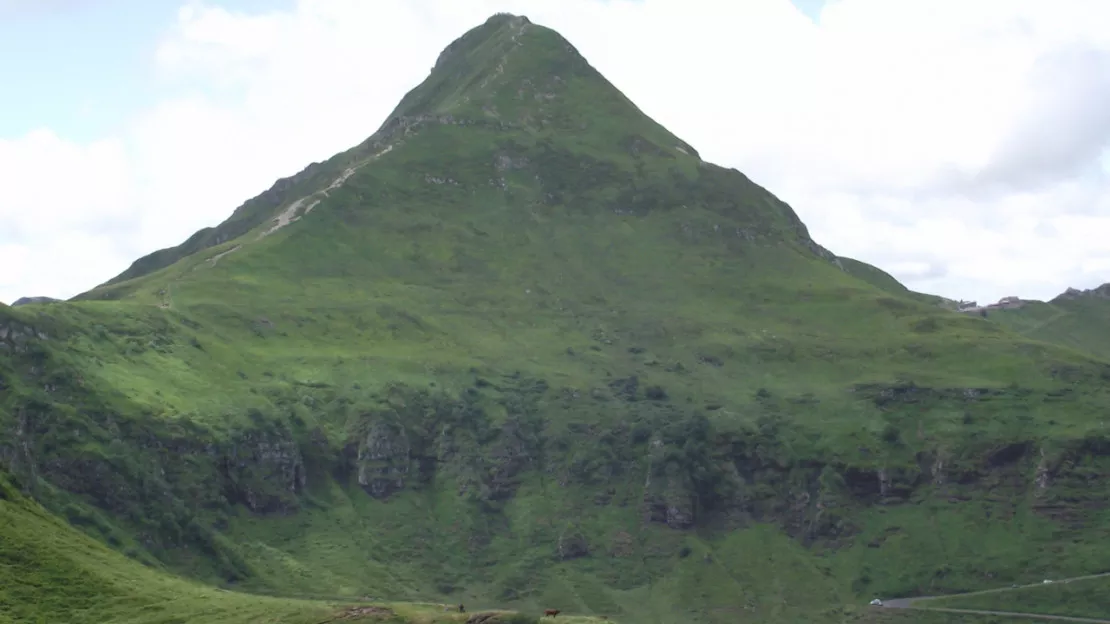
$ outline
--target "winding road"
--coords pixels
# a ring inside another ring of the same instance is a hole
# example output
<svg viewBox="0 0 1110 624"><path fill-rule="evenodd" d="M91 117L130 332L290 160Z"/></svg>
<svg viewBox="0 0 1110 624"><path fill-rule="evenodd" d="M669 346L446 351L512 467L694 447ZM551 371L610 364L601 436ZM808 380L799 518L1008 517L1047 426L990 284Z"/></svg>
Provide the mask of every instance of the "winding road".
<svg viewBox="0 0 1110 624"><path fill-rule="evenodd" d="M883 601L882 608L923 610L958 614L977 615L990 615L1019 618L1074 622L1089 624L1110 624L1110 619L1102 619L1044 614L971 609L962 609L943 607L932 607L916 604L925 601L942 598L962 597L1027 589L1035 587L1043 587L1043 582L1012 587L1007 587L941 596L929 596L893 599ZM1053 583L1065 583L1106 577L1110 577L1110 573L1104 573L1058 580Z"/></svg>

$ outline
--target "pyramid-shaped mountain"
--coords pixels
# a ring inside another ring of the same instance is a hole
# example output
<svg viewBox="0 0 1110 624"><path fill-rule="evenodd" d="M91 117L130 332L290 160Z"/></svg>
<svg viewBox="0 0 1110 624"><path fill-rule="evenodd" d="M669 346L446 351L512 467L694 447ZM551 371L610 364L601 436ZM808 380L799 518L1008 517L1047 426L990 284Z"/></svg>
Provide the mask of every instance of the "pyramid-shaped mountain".
<svg viewBox="0 0 1110 624"><path fill-rule="evenodd" d="M530 23L526 18L501 14L463 36L442 52L429 77L403 99L376 134L355 148L276 183L270 190L246 203L219 227L199 232L180 246L147 255L108 284L118 284L161 269L191 254L232 241L249 243L276 231L322 207L357 204L364 214L400 203L428 205L418 212L428 216L441 204L471 203L475 207L514 206L549 216L565 208L580 216L621 215L645 217L658 213L704 218L720 214L714 236L727 244L727 239L789 243L832 260L832 256L813 243L794 211L738 173L703 162L693 148L650 119L591 66L572 45L555 32ZM343 195L346 189L366 186L396 193L379 197ZM378 173L400 169L402 176ZM691 221L686 230L702 225Z"/></svg>
<svg viewBox="0 0 1110 624"><path fill-rule="evenodd" d="M815 242L791 208L737 171L702 161L695 149L643 114L557 33L515 15L497 15L451 44L373 136L342 154L308 167L239 207L225 222L139 260L121 275L70 302L0 307L0 469L24 494L127 555L206 581L289 595L456 602L610 616L618 622L656 622L815 621L873 596L926 595L1092 571L1109 556L1106 493L1088 485L1110 474L1110 441L1103 427L1110 366L1100 355L1023 337L1017 325L955 311L946 299L911 292L877 267L834 255Z"/></svg>

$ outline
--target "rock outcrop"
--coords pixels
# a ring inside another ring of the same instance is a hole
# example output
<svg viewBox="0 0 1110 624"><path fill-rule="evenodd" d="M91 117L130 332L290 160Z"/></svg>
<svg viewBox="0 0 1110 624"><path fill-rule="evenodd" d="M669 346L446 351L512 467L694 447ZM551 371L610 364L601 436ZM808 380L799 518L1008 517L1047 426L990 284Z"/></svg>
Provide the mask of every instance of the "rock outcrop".
<svg viewBox="0 0 1110 624"><path fill-rule="evenodd" d="M223 460L223 471L227 481L225 491L230 502L241 502L253 511L260 513L277 512L287 512L297 509L299 505L297 497L304 489L306 481L304 461L297 443L286 430L274 432L252 430L236 435L227 446Z"/></svg>
<svg viewBox="0 0 1110 624"><path fill-rule="evenodd" d="M357 445L356 471L358 484L368 493L375 498L385 498L405 487L406 479L410 473L412 461L411 453L412 447L408 434L400 424L388 421L383 417L371 417L366 432Z"/></svg>
<svg viewBox="0 0 1110 624"><path fill-rule="evenodd" d="M1110 298L1110 283L1106 283L1092 289L1084 290L1069 287L1065 292L1057 296L1054 300L1071 300L1085 297L1102 298Z"/></svg>

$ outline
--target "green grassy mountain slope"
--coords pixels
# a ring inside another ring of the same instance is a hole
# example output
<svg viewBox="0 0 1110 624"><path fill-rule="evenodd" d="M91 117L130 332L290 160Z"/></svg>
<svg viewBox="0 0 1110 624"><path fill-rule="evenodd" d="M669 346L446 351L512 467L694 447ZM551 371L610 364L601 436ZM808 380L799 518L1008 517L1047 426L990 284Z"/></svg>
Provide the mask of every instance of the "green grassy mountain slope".
<svg viewBox="0 0 1110 624"><path fill-rule="evenodd" d="M519 17L499 14L447 47L427 80L408 94L375 136L243 208L210 233L139 262L126 273L70 302L0 309L0 465L47 509L127 555L209 583L287 595L367 596L605 615L627 622L856 621L845 606L884 596L972 589L1031 573L1057 577L1096 571L1110 556L1108 494L1089 485L1110 473L1110 439L1104 427L1110 364L1096 356L1023 337L987 319L958 314L854 269L814 242L791 208L735 170L715 167L632 105L558 34Z"/></svg>
<svg viewBox="0 0 1110 624"><path fill-rule="evenodd" d="M1088 353L1100 358L1110 360L1110 283L1084 292L1072 288L1048 302L1030 302L1021 308L992 311L990 318L1009 329L1034 339L1057 344Z"/></svg>

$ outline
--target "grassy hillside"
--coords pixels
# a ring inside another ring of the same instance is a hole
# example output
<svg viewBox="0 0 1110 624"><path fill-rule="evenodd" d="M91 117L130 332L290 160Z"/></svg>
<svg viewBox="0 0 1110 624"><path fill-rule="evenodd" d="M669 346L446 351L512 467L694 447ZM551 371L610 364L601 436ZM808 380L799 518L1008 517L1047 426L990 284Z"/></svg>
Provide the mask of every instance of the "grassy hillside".
<svg viewBox="0 0 1110 624"><path fill-rule="evenodd" d="M1059 577L1096 571L1110 556L1108 496L1090 484L1110 474L1110 437L1105 428L1110 363L1095 355L1027 338L988 319L958 314L816 244L791 208L735 170L717 167L640 112L555 32L503 14L458 39L373 137L240 210L211 233L137 263L127 273L71 302L0 309L0 462L43 507L128 557L218 586L292 596L359 597L603 615L627 622L667 624L806 621L876 621L893 616L848 608L884 597L975 589L1034 574Z"/></svg>
<svg viewBox="0 0 1110 624"><path fill-rule="evenodd" d="M476 615L487 624L525 624L536 621L536 616L498 610L468 609L466 615L447 610L443 604L382 602L374 603L278 598L226 591L176 577L154 565L144 567L74 529L22 495L4 474L0 474L0 609L0 623L43 622L154 624L193 622L216 624L275 622L317 624L364 621L421 624L471 622ZM824 621L926 624L935 620L927 614L917 613L908 618L901 614L871 613L856 606L827 608ZM562 614L558 621L581 624L615 620Z"/></svg>
<svg viewBox="0 0 1110 624"><path fill-rule="evenodd" d="M1054 343L1088 353L1103 359L1110 359L1110 283L1089 291L1070 291L1048 302L1032 302L1019 309L993 311L990 318L1007 328L1034 339Z"/></svg>

